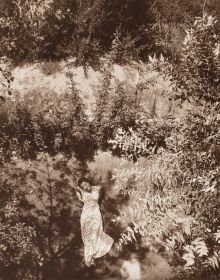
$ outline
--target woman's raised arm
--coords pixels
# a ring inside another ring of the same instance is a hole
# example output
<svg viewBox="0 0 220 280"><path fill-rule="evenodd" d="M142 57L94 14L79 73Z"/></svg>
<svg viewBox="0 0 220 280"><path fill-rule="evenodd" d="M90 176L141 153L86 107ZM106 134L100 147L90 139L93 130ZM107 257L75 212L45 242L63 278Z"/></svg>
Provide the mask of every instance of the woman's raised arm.
<svg viewBox="0 0 220 280"><path fill-rule="evenodd" d="M76 194L79 200L83 202L82 195L80 188L77 186L75 189Z"/></svg>
<svg viewBox="0 0 220 280"><path fill-rule="evenodd" d="M99 195L99 201L100 203L102 199L104 194L104 188L101 186L94 186L94 189L98 191Z"/></svg>

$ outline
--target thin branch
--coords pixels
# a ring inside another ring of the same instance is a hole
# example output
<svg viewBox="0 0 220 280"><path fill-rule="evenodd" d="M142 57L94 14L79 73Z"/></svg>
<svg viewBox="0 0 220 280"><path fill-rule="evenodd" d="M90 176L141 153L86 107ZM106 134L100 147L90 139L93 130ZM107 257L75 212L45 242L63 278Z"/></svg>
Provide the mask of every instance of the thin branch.
<svg viewBox="0 0 220 280"><path fill-rule="evenodd" d="M206 6L207 0L204 0L203 4L202 15L204 15Z"/></svg>

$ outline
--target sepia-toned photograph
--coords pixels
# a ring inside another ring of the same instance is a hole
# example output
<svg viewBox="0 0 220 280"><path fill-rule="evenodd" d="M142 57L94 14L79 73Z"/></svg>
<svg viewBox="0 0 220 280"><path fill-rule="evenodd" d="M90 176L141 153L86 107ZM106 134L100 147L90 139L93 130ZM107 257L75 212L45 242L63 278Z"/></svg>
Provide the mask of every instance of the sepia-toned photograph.
<svg viewBox="0 0 220 280"><path fill-rule="evenodd" d="M0 0L0 280L220 280L220 0Z"/></svg>

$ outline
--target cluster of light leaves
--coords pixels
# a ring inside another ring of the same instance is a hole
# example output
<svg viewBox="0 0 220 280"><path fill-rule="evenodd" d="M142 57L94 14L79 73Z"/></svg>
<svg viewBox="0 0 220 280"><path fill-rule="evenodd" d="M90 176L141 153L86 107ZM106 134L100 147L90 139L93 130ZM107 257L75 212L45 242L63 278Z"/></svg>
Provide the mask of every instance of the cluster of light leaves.
<svg viewBox="0 0 220 280"><path fill-rule="evenodd" d="M205 259L205 263L209 266L213 267L215 269L219 269L220 261L219 240L219 230L218 228L216 233L212 233L210 229L205 230L209 232L212 239L209 240L209 243L211 240L214 244L214 248L210 253L209 247L206 243L203 238L197 238L190 243L192 244L186 245L183 248L185 252L183 256L183 258L186 262L185 266L188 267L192 266L195 262L196 257L199 257Z"/></svg>
<svg viewBox="0 0 220 280"><path fill-rule="evenodd" d="M184 246L184 251L187 252L183 255L183 259L186 260L186 266L190 266L194 264L195 255L193 254L197 253L199 257L207 256L208 254L208 250L206 245L203 239L199 238L197 238L189 245Z"/></svg>
<svg viewBox="0 0 220 280"><path fill-rule="evenodd" d="M13 82L14 78L12 76L10 71L9 70L2 67L0 67L0 89L1 93L0 97L1 101L5 101L8 96L12 94L11 87L11 83Z"/></svg>
<svg viewBox="0 0 220 280"><path fill-rule="evenodd" d="M130 127L128 132L125 131L120 128L116 131L116 135L114 139L110 139L109 142L109 143L113 145L112 149L116 149L117 147L123 151L128 158L129 156L129 151L132 150L133 152L132 156L138 157L142 154L146 152L147 152L147 146L149 145L150 141L151 140L146 138L142 139L134 132L132 128L131 129Z"/></svg>
<svg viewBox="0 0 220 280"><path fill-rule="evenodd" d="M137 118L134 128L131 127L126 130L119 128L114 135L114 139L110 139L108 142L113 145L112 148L121 150L121 153L126 157L135 160L142 156L147 157L152 157L161 148L165 148L166 144L165 139L170 133L174 125L173 118L168 117L166 118L155 118L150 115L143 112L137 113Z"/></svg>

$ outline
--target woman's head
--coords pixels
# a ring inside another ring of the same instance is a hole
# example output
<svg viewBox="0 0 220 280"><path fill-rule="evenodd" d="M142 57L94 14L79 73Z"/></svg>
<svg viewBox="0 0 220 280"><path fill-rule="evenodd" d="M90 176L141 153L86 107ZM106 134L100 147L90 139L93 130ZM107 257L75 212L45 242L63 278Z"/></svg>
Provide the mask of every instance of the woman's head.
<svg viewBox="0 0 220 280"><path fill-rule="evenodd" d="M137 262L137 257L136 253L131 253L130 256L130 261L133 262Z"/></svg>
<svg viewBox="0 0 220 280"><path fill-rule="evenodd" d="M89 192L91 191L91 183L88 179L83 177L84 178L80 178L78 181L78 186L83 190Z"/></svg>

